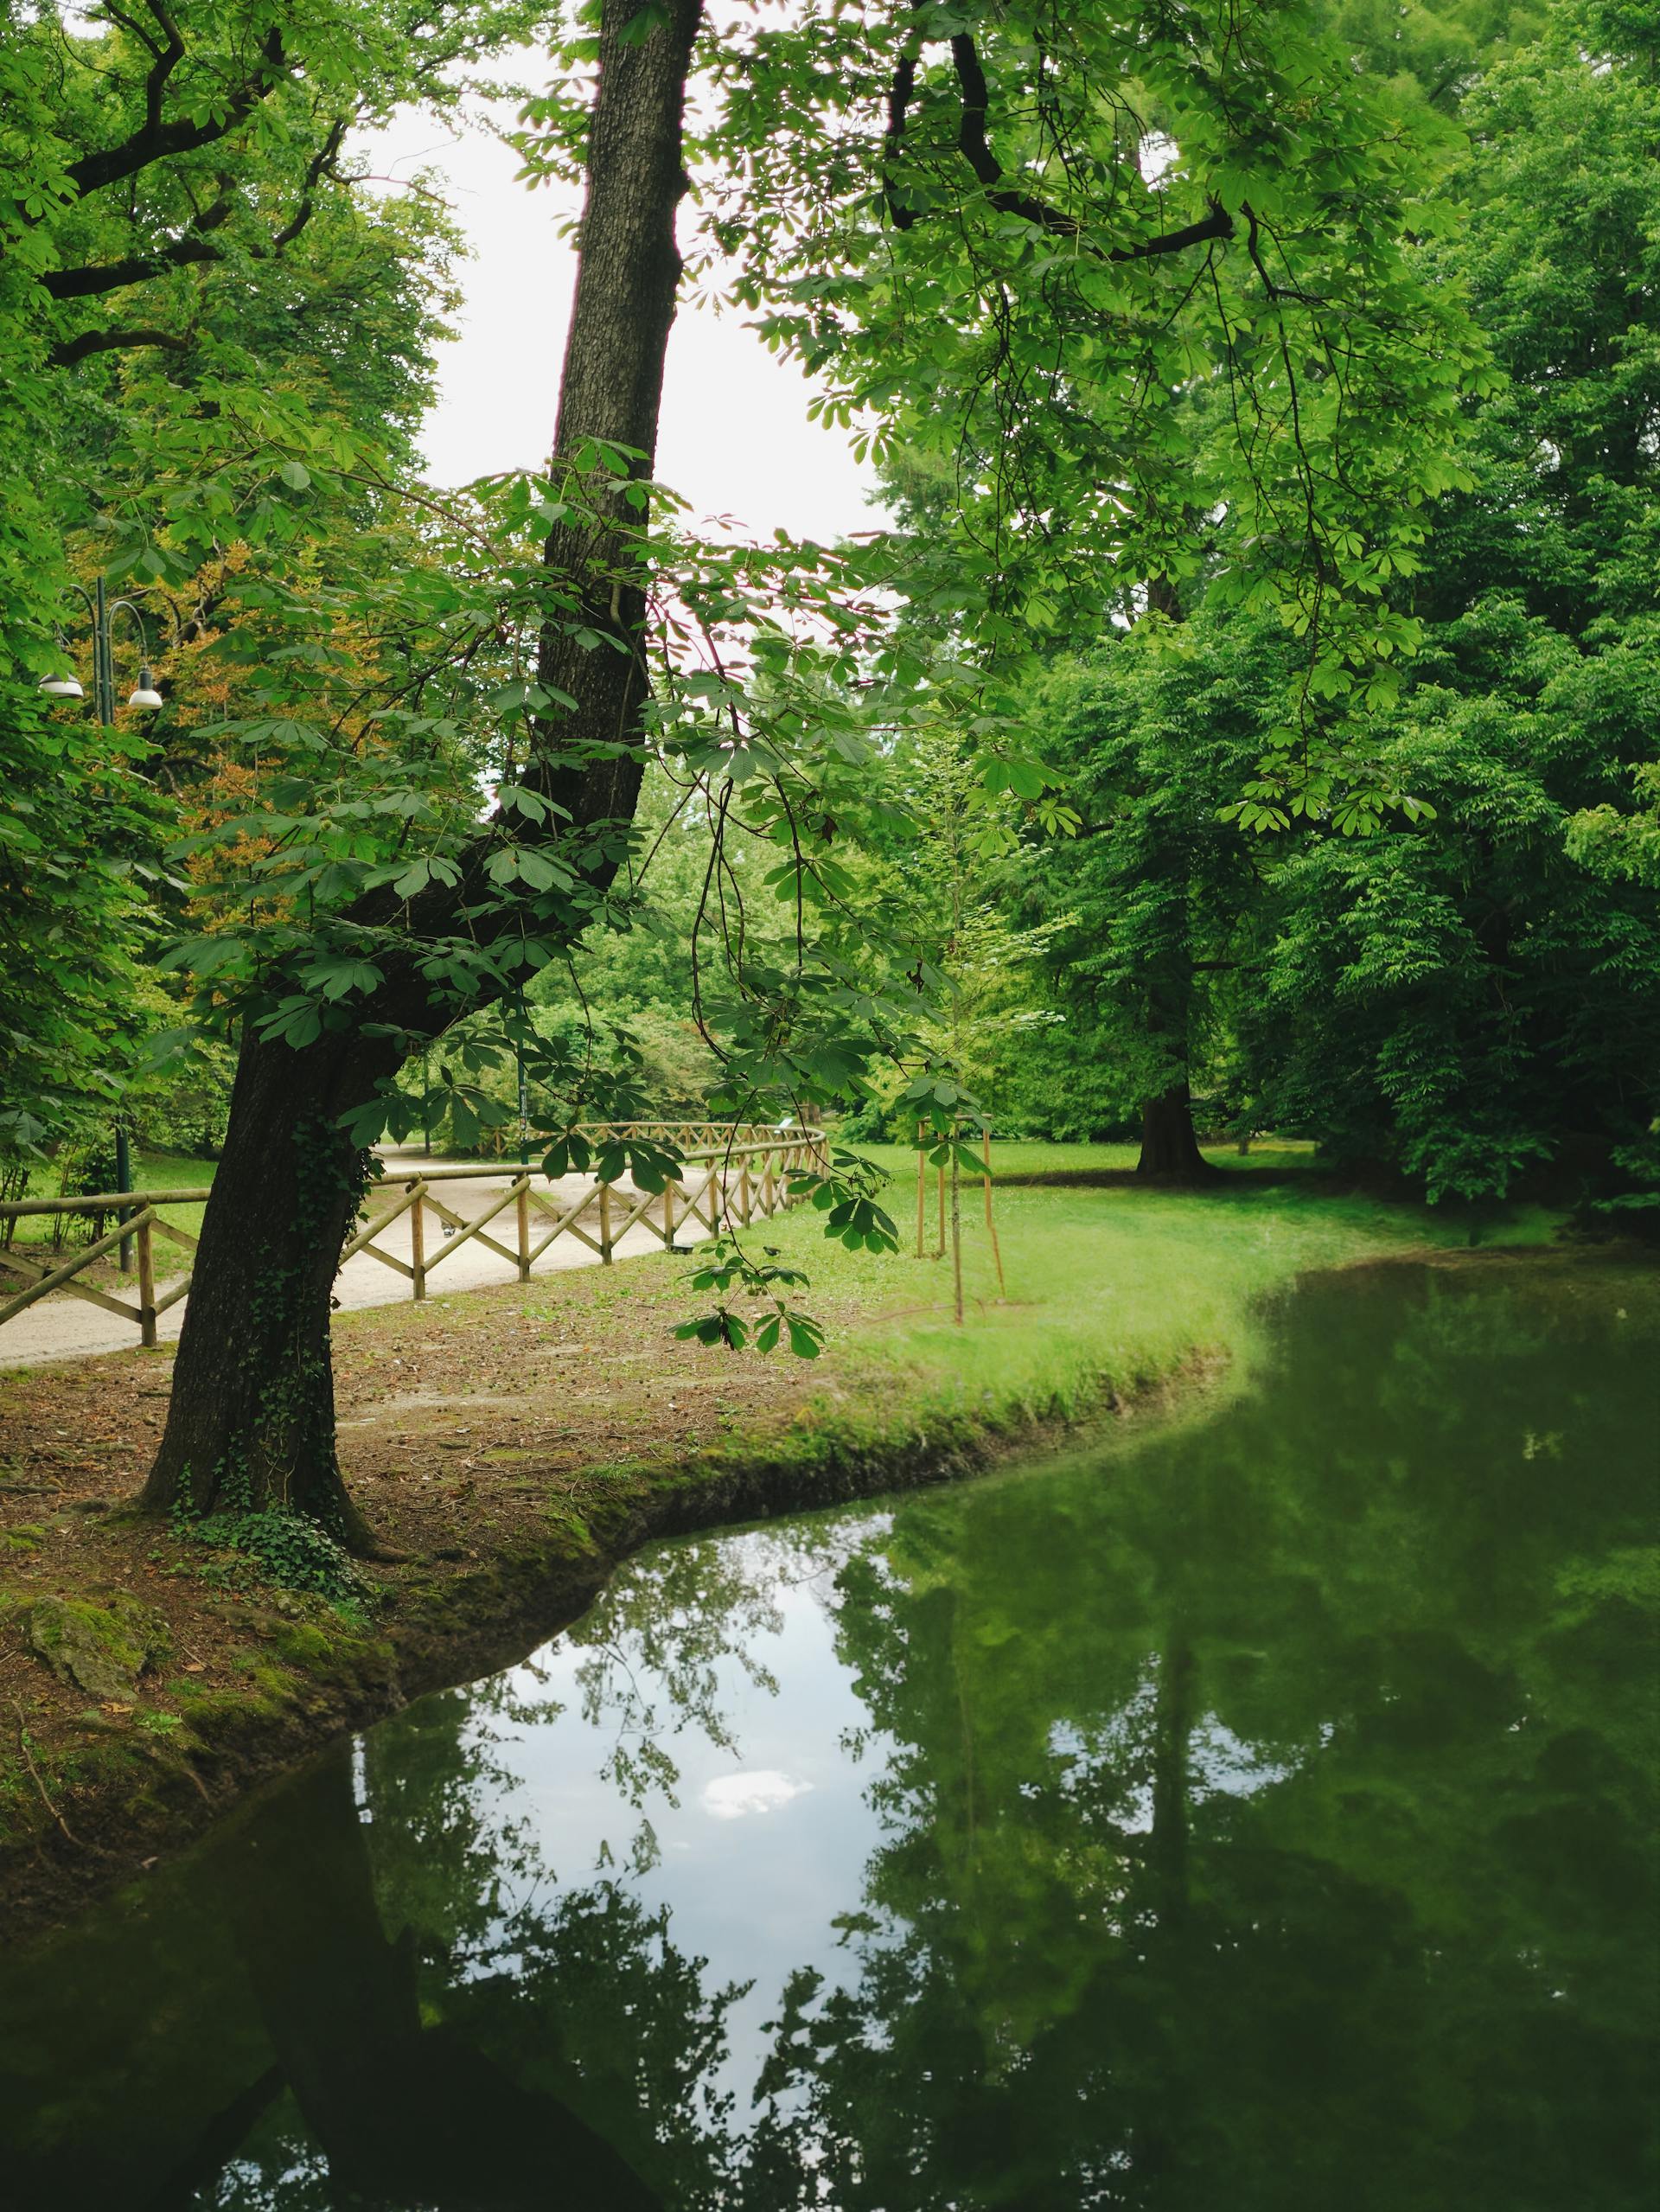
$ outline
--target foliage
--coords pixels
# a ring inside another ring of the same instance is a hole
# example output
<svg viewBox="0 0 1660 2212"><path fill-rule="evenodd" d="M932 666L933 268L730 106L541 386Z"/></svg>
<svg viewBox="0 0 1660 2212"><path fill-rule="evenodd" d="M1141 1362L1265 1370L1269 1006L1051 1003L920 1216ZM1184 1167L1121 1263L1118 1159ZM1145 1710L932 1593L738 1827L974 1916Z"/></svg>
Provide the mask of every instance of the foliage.
<svg viewBox="0 0 1660 2212"><path fill-rule="evenodd" d="M14 681L0 709L0 939L4 944L4 1005L0 1025L0 1151L23 1154L79 1123L94 1106L107 1113L119 1095L118 1070L125 1052L120 1009L137 994L146 855L155 853L160 826L152 798L132 773L132 747L108 733L61 729Z"/></svg>
<svg viewBox="0 0 1660 2212"><path fill-rule="evenodd" d="M1458 392L1481 352L1454 295L1426 288L1403 237L1440 227L1432 194L1446 144L1433 123L1361 77L1300 6L1054 10L1018 5L967 13L929 6L860 28L852 53L836 17L801 35L759 29L721 64L730 112L705 144L721 187L710 219L714 240L742 259L739 297L764 311L769 335L830 380L827 419L874 421L881 438L955 458L954 495L932 540L907 549L906 592L925 612L947 613L993 662L1095 633L1104 598L1155 576L1181 583L1202 569L1192 516L1221 501L1236 517L1219 597L1281 614L1306 649L1264 780L1289 791L1342 783L1346 742L1318 704L1357 697L1412 633L1387 596L1388 579L1414 566L1423 502L1459 479L1447 436ZM1208 386L1226 425L1196 469L1188 402ZM801 120L827 85L839 110L833 161Z"/></svg>
<svg viewBox="0 0 1660 2212"><path fill-rule="evenodd" d="M462 93L453 68L535 27L533 7L449 6L409 17L346 0L276 18L265 9L179 4L62 13L8 3L0 13L0 78L7 120L0 141L0 360L5 370L0 419L0 931L7 948L0 1141L32 1146L112 1109L148 1032L178 1021L140 975L184 890L162 866L173 801L204 769L192 677L222 611L221 582L270 536L267 497L234 515L222 491L195 486L225 538L197 567L165 540L169 477L181 447L228 458L246 425L239 400L349 423L407 463L431 385L451 236L431 197L375 201L345 152L348 129L414 97L452 107ZM103 570L145 602L151 651L172 636L183 643L157 660L169 705L153 719L102 732L37 698L35 680L63 662L54 632L79 630L71 585Z"/></svg>
<svg viewBox="0 0 1660 2212"><path fill-rule="evenodd" d="M1660 514L1653 425L1660 415L1656 87L1638 71L1590 63L1571 42L1571 18L1555 39L1496 68L1465 105L1477 141L1449 272L1466 278L1508 379L1476 419L1471 489L1449 502L1427 547L1421 598L1427 643L1382 751L1392 773L1434 805L1433 817L1368 847L1311 841L1277 877L1278 930L1254 1041L1269 1096L1347 1157L1391 1155L1433 1191L1503 1191L1529 1160L1564 1157L1582 1173L1606 1174L1611 1148L1636 1173L1660 1085L1660 914L1644 873L1646 816L1660 680L1660 603L1654 591Z"/></svg>
<svg viewBox="0 0 1660 2212"><path fill-rule="evenodd" d="M376 1590L337 1539L311 1517L279 1509L239 1509L198 1514L186 1508L175 1511L175 1532L217 1553L227 1551L252 1563L260 1580L281 1589L315 1594L338 1606L359 1608L375 1600Z"/></svg>
<svg viewBox="0 0 1660 2212"><path fill-rule="evenodd" d="M1046 956L1012 990L1029 1026L1025 1090L998 1087L1000 1127L1101 1136L1189 1077L1211 1125L1304 1131L1344 1164L1387 1164L1433 1194L1490 1195L1546 1167L1601 1203L1648 1188L1660 1077L1660 924L1651 862L1657 674L1656 291L1655 86L1639 66L1583 54L1584 20L1569 10L1542 39L1459 87L1472 146L1449 191L1462 212L1453 234L1424 249L1446 287L1465 291L1504 375L1467 402L1463 486L1440 501L1408 574L1384 595L1412 623L1416 651L1371 697L1365 772L1376 809L1310 783L1290 808L1253 777L1252 763L1302 660L1294 637L1269 619L1172 585L1120 598L1093 652L1065 655L1027 690L1025 713L1082 826L999 866L999 911L1042 934ZM907 462L904 513L919 534L937 527L937 480ZM1217 435L1207 394L1191 394L1184 419L1197 450ZM1208 522L1211 563L1229 560L1230 515ZM936 931L948 913L943 888L930 898Z"/></svg>

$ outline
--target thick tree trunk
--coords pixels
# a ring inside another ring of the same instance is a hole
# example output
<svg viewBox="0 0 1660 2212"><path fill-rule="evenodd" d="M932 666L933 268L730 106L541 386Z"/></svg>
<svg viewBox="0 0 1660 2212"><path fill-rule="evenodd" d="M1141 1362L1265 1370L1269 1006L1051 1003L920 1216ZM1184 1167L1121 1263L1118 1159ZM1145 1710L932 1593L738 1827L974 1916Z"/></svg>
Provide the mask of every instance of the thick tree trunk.
<svg viewBox="0 0 1660 2212"><path fill-rule="evenodd" d="M408 951L377 955L386 983L354 1007L354 1026L303 1051L247 1037L239 1060L225 1149L206 1212L163 1445L143 1496L147 1506L278 1506L314 1515L361 1550L369 1537L343 1491L335 1455L329 1329L333 1276L361 1192L365 1161L340 1131L341 1116L372 1100L401 1057L391 1042L363 1035L372 1024L418 1036L437 1034L455 1012L433 1000L418 969L418 941L478 927L483 849L456 892L428 892L410 905ZM654 463L665 355L680 269L674 215L685 188L681 143L685 89L702 0L667 0L667 20L643 39L621 35L640 14L639 0L604 0L578 285L561 386L554 458L570 460L587 439L610 440L634 450L633 473L647 477ZM642 517L618 495L610 503L615 528L554 529L546 561L577 589L581 618L547 621L540 652L542 679L577 701L559 721L543 725L522 779L559 802L588 881L603 889L621 865L642 768L636 717L645 694L644 594L631 573L630 531ZM362 902L351 918L381 928L401 927L403 910L384 892ZM584 627L616 643L580 644L573 632Z"/></svg>
<svg viewBox="0 0 1660 2212"><path fill-rule="evenodd" d="M1158 1096L1144 1102L1142 1111L1142 1141L1136 1172L1142 1178L1170 1181L1197 1181L1207 1179L1216 1172L1201 1154L1194 1131L1188 1082L1184 1077Z"/></svg>
<svg viewBox="0 0 1660 2212"><path fill-rule="evenodd" d="M185 1326L175 1365L169 1421L143 1503L163 1510L180 1500L203 1512L220 1506L288 1509L312 1515L360 1550L367 1535L345 1493L337 1469L329 1327L334 1275L366 1184L366 1159L340 1130L341 1113L372 1095L378 1080L398 1064L387 1046L328 1040L303 1051L249 1039L239 1060L225 1145L202 1224Z"/></svg>
<svg viewBox="0 0 1660 2212"><path fill-rule="evenodd" d="M674 210L686 189L682 144L684 92L702 0L670 0L667 22L647 40L622 42L615 35L639 10L632 0L608 0L580 241L580 265L563 369L554 444L554 465L571 464L585 443L597 438L630 450L629 478L648 478L654 462L666 351L683 265L674 235ZM631 815L642 775L642 754L629 744L648 685L643 649L646 599L629 546L641 518L617 483L610 495L585 500L616 519L616 534L597 537L588 519L553 527L544 548L546 566L574 582L581 602L575 620L546 623L540 645L538 681L578 702L565 719L541 726L541 772L530 777L581 822ZM582 642L581 630L615 638L622 649Z"/></svg>
<svg viewBox="0 0 1660 2212"><path fill-rule="evenodd" d="M1167 941L1152 968L1147 982L1146 1021L1148 1039L1160 1048L1171 1071L1164 1090L1142 1103L1142 1142L1136 1173L1142 1178L1173 1182L1197 1182L1216 1173L1200 1154L1192 1124L1189 1075L1194 967L1184 922L1178 914L1172 917Z"/></svg>

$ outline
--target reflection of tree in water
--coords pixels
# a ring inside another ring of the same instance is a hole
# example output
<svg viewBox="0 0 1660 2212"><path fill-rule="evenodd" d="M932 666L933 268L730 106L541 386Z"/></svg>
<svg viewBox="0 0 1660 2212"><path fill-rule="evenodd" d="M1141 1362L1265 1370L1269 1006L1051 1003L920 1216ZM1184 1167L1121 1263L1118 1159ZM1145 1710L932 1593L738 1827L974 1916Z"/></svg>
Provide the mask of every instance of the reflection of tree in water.
<svg viewBox="0 0 1660 2212"><path fill-rule="evenodd" d="M888 1830L846 1933L860 1955L858 1983L829 1991L803 1974L784 1993L741 2202L747 2207L1633 2207L1650 2202L1643 2018L1653 1985L1632 1949L1652 1942L1652 1745L1651 1654L1635 1627L1653 1346L1564 1327L1561 1311L1398 1272L1288 1309L1276 1368L1252 1406L1073 1471L933 1496L902 1510L884 1557L853 1560L840 1582L841 1653L893 1749L876 1793Z"/></svg>
<svg viewBox="0 0 1660 2212"><path fill-rule="evenodd" d="M282 1798L253 1838L265 1860L258 1885L232 1872L227 1885L262 2017L279 2053L268 2089L291 2088L208 2200L228 2212L354 2202L431 2203L694 2207L728 2201L737 2132L731 2097L713 2087L725 2058L725 2017L741 1989L704 1991L705 1966L672 1943L666 1909L648 1909L622 1878L562 1888L519 1803L518 1778L502 1748L518 1729L548 1724L559 1712L534 1661L487 1684L425 1700L366 1738L355 1774L342 1757ZM723 1667L776 1691L757 1647L782 1625L776 1591L806 1556L800 1538L667 1549L644 1558L582 1625L578 1677L586 1719L613 1739L606 1771L621 1800L639 1811L654 1788L672 1797L678 1775L661 1738L699 1728L719 1747L737 1749L719 1693ZM294 1896L272 1895L272 1858L300 1870ZM647 1821L623 1855L641 1872L651 1860Z"/></svg>
<svg viewBox="0 0 1660 2212"><path fill-rule="evenodd" d="M310 2212L310 2208L501 2208L695 2206L716 2202L730 2138L725 2100L708 2088L725 2054L724 2017L736 1992L704 1992L704 1961L686 1957L670 1940L666 1920L615 1881L557 1891L513 1802L496 1747L501 1725L524 1710L512 1683L428 1701L371 1737L361 1766L344 1744L272 1796L176 1880L150 1926L112 1915L35 1966L52 1980L44 2003L30 1987L27 2063L41 2087L15 2113L0 2092L0 2148L7 2207L176 2212L195 2206ZM0 2038L12 2010L0 1975Z"/></svg>
<svg viewBox="0 0 1660 2212"><path fill-rule="evenodd" d="M736 1756L740 1748L727 1709L732 1676L769 1696L777 1696L780 1684L762 1654L762 1639L779 1637L785 1625L780 1595L789 1586L810 1587L826 1603L837 1568L884 1522L866 1513L855 1522L802 1520L785 1527L666 1545L646 1554L613 1582L567 1640L589 1655L577 1668L584 1718L610 1742L601 1776L632 1806L642 1810L654 1793L676 1806L679 1772L670 1743L689 1729Z"/></svg>
<svg viewBox="0 0 1660 2212"><path fill-rule="evenodd" d="M699 2203L714 2192L726 2140L725 2102L707 2088L725 2052L723 2017L737 1991L704 1995L701 1960L689 1959L670 1941L667 1921L614 1880L559 1890L513 1800L512 1777L496 1754L501 1723L527 1717L517 1678L425 1704L370 1737L354 1804L349 1768L338 1761L327 1777L328 1804L284 1796L304 1892L273 1917L265 1892L235 1889L257 1998L309 2133L325 2151L333 2183L375 2202L615 2206ZM337 1840L337 1879L320 1883L319 1834ZM258 1833L262 1852L274 1848L270 1821Z"/></svg>
<svg viewBox="0 0 1660 2212"><path fill-rule="evenodd" d="M143 1967L72 1969L62 1998L146 1983L148 2011L120 2026L135 2081L86 2072L85 2111L115 2108L131 2133L124 2187L73 2164L74 2100L55 2105L55 2159L31 2147L42 2204L216 2205L286 2212L363 2204L731 2207L734 2212L1068 2212L1089 2205L1272 2212L1627 2212L1650 2201L1643 2143L1644 1945L1652 1942L1652 1657L1637 1627L1656 1577L1643 1538L1653 1331L1625 1341L1597 1317L1397 1270L1293 1301L1255 1400L1076 1464L909 1500L894 1513L667 1548L637 1563L582 1627L578 1685L629 1814L675 1789L674 1739L694 1729L737 1755L727 1691L761 1685L792 1582L824 1606L866 1716L848 1749L871 1757L883 1840L838 1921L856 1966L844 1985L802 1970L780 1991L754 2116L716 2094L731 2004L624 1877L570 1885L538 1851L501 1739L555 1711L533 1668L417 1707L284 1793L197 1878L196 1916L124 1932Z"/></svg>
<svg viewBox="0 0 1660 2212"><path fill-rule="evenodd" d="M735 1752L737 1745L723 1706L722 1667L736 1666L755 1687L776 1696L778 1684L755 1649L762 1635L778 1635L783 1622L769 1580L755 1573L754 1544L737 1540L673 1545L651 1553L604 1593L570 1639L588 1655L577 1669L584 1719L610 1740L601 1777L638 1811L654 1793L676 1806L679 1773L666 1740L696 1728L716 1747Z"/></svg>

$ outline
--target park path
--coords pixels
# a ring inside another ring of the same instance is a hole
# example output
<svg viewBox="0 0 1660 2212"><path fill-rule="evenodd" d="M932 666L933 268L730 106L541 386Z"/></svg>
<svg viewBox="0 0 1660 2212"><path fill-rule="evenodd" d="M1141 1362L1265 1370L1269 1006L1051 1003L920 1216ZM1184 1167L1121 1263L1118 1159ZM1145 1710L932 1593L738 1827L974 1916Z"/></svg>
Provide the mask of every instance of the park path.
<svg viewBox="0 0 1660 2212"><path fill-rule="evenodd" d="M135 1348L135 1327L65 1291L45 1297L0 1327L0 1371ZM516 1268L474 1239L446 1256L436 1219L427 1231L428 1300L518 1280ZM336 1278L335 1295L342 1308L353 1309L412 1301L407 1281L364 1251L348 1261ZM515 1173L510 1165L500 1174L444 1185L444 1202L464 1220L474 1220L500 1197ZM559 1237L532 1265L533 1277L599 1263L598 1256L574 1237ZM615 1250L618 1260L664 1249L661 1237L638 1224L617 1240ZM377 1236L376 1243L407 1263L412 1256L412 1227L407 1214ZM587 1174L572 1174L556 1184L539 1183L539 1191L564 1207L595 1186ZM390 1178L468 1163L450 1162L388 1152L384 1156ZM156 1327L162 1341L175 1340L181 1331L187 1300L160 1315ZM158 1278L158 1292L184 1269L181 1267L172 1278Z"/></svg>

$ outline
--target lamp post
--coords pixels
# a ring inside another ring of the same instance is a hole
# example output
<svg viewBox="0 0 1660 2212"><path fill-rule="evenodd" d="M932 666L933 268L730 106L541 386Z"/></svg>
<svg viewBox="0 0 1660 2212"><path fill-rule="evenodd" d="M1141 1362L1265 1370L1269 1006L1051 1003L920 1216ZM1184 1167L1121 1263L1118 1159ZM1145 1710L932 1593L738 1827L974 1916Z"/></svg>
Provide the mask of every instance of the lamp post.
<svg viewBox="0 0 1660 2212"><path fill-rule="evenodd" d="M147 637L142 611L135 601L125 598L108 598L104 578L99 577L91 592L76 581L71 586L86 602L93 619L93 669L94 719L103 726L113 726L117 707L112 637L114 617L124 611L131 616L139 632L140 663L138 683L127 701L131 707L152 711L163 706L149 665ZM85 690L71 667L43 677L38 688L46 697L78 700L86 697Z"/></svg>
<svg viewBox="0 0 1660 2212"><path fill-rule="evenodd" d="M124 1122L118 1122L114 1130L115 1141L116 1189L124 1193L131 1188L129 1131ZM119 1271L124 1275L131 1272L132 1238L124 1235L118 1248ZM120 1209L118 1218L124 1224L131 1217L131 1209Z"/></svg>

